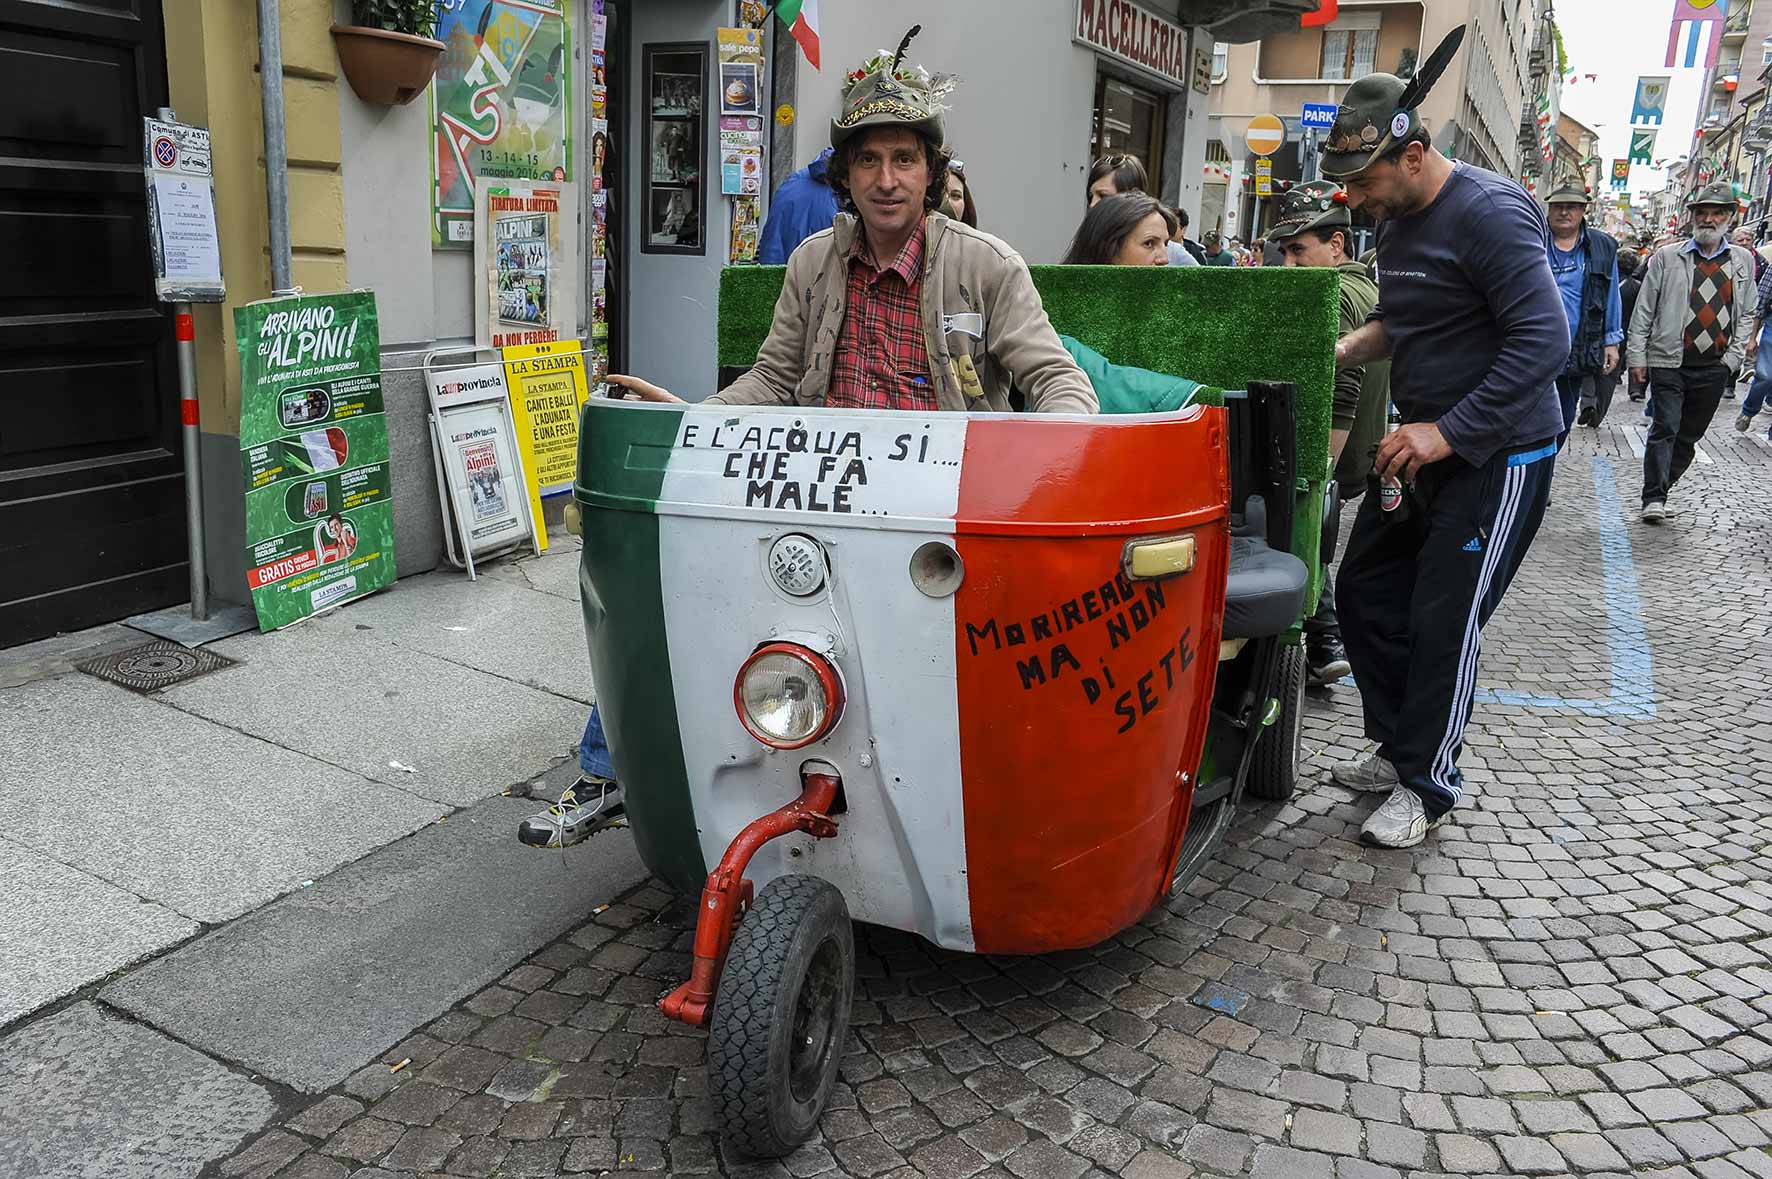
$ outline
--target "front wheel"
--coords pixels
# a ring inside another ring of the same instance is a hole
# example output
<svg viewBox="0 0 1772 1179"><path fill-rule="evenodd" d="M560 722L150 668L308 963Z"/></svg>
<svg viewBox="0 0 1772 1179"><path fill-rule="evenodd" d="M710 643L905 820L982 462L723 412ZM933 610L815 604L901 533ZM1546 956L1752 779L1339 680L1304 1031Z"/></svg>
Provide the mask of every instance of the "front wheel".
<svg viewBox="0 0 1772 1179"><path fill-rule="evenodd" d="M1287 645L1281 650L1276 671L1276 693L1280 706L1276 720L1256 737L1257 745L1251 760L1247 790L1252 797L1265 801L1284 801L1291 798L1296 789L1302 741L1302 719L1307 671L1306 654L1303 645Z"/></svg>
<svg viewBox="0 0 1772 1179"><path fill-rule="evenodd" d="M835 1081L846 1038L854 987L853 933L843 897L833 885L815 876L787 875L766 884L737 928L719 983L712 1016L708 1052L709 1085L725 1141L739 1151L757 1158L782 1158L812 1138Z"/></svg>

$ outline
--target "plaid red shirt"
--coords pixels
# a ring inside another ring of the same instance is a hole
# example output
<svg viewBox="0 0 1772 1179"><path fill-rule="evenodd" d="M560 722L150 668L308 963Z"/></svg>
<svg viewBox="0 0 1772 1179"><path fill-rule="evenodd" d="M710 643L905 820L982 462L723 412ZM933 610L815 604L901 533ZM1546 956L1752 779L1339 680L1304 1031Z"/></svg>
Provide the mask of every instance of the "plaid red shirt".
<svg viewBox="0 0 1772 1179"><path fill-rule="evenodd" d="M858 233L849 255L845 316L836 342L826 406L831 407L933 411L939 408L930 374L920 306L921 263L925 242L925 226L921 220L890 266L877 271L869 259L863 234Z"/></svg>

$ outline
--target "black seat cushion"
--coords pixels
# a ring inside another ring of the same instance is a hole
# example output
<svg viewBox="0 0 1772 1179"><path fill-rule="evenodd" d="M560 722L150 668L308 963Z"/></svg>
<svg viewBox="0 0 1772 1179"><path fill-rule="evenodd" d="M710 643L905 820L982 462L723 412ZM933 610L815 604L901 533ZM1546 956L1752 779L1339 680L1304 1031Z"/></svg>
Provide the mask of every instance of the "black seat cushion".
<svg viewBox="0 0 1772 1179"><path fill-rule="evenodd" d="M1232 535L1223 637L1251 639L1279 635L1289 629L1300 617L1308 582L1308 572L1303 562L1291 553L1272 550L1260 537Z"/></svg>

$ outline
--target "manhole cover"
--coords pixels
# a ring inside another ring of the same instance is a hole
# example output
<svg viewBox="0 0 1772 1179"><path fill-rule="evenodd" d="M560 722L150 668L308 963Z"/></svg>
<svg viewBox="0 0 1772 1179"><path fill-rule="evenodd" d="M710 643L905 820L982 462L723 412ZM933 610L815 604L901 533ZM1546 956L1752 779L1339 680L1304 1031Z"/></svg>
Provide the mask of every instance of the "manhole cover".
<svg viewBox="0 0 1772 1179"><path fill-rule="evenodd" d="M232 665L235 661L206 650L189 648L170 641L157 640L141 646L93 659L78 665L79 670L138 692L151 692Z"/></svg>

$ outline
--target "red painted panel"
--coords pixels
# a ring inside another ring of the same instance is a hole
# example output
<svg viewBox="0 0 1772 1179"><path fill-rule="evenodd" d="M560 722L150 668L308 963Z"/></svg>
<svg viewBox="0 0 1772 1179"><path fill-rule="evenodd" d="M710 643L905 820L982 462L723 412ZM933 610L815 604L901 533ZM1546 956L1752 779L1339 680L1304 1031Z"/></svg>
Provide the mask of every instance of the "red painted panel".
<svg viewBox="0 0 1772 1179"><path fill-rule="evenodd" d="M986 953L1030 953L1093 945L1141 918L1162 894L1185 824L1204 741L1222 621L1228 546L1228 477L1223 410L1206 408L1185 419L1060 423L1031 417L971 420L962 472L957 532L966 578L956 596L957 679L970 899L976 949ZM1191 531L1198 545L1193 571L1158 582L1127 582L1119 572L1127 540Z"/></svg>

